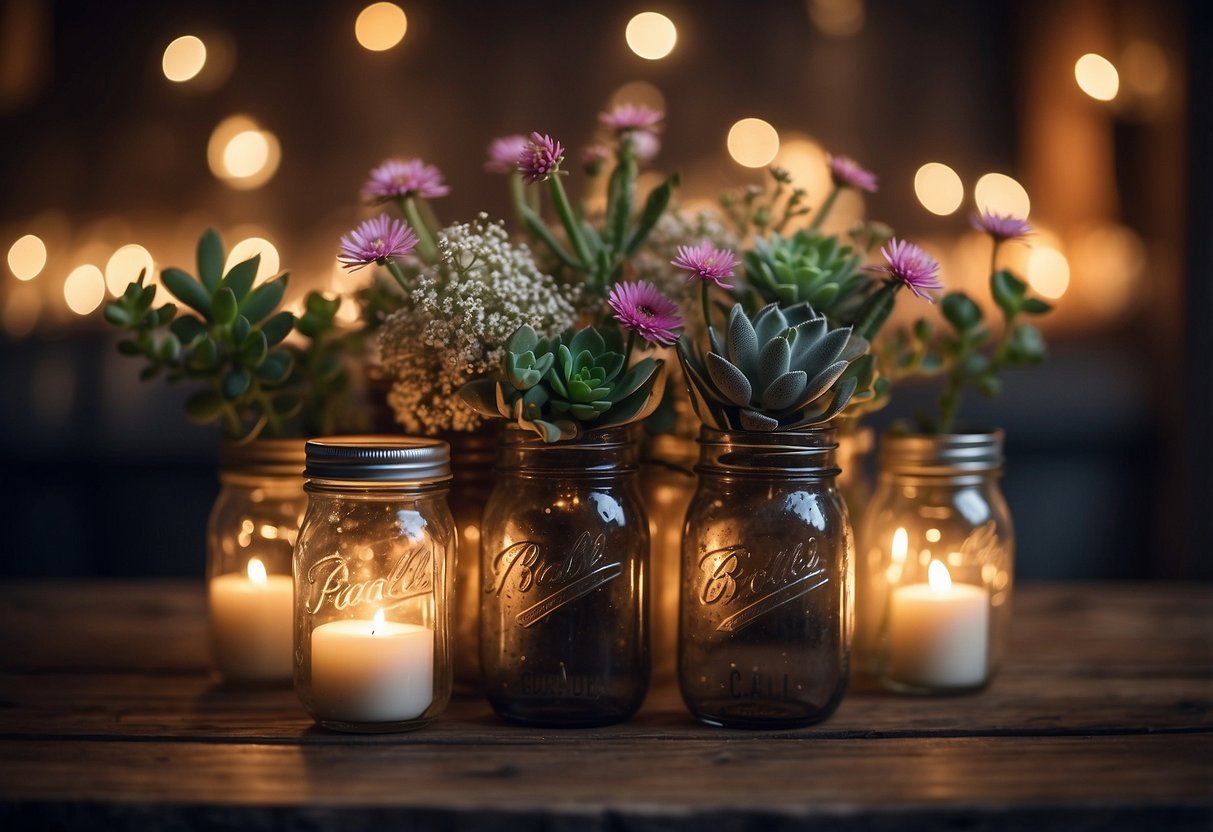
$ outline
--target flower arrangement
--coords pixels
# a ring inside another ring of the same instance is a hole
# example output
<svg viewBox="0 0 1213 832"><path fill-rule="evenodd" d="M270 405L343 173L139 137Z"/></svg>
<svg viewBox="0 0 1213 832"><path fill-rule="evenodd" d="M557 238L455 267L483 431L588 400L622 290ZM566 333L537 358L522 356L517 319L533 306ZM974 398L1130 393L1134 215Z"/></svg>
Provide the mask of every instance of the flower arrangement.
<svg viewBox="0 0 1213 832"><path fill-rule="evenodd" d="M129 333L117 346L121 354L144 359L143 380L164 377L169 383L190 382L199 388L185 401L187 415L201 423L218 423L225 438L243 442L260 437L303 437L359 427L357 411L349 403L350 373L345 361L350 343L334 322L339 302L312 291L306 297L302 316L280 309L289 275L284 273L255 287L259 254L224 271L225 254L219 233L207 229L197 244L197 277L175 267L161 271L161 284L182 306L169 302L155 307L157 286L145 283L146 273L128 285L122 296L105 305L104 319Z"/></svg>

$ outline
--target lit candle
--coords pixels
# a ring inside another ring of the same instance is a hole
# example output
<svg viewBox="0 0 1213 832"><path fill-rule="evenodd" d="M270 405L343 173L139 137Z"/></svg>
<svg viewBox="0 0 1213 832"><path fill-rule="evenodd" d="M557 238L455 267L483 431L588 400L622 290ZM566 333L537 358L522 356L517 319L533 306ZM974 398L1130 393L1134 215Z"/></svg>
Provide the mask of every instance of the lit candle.
<svg viewBox="0 0 1213 832"><path fill-rule="evenodd" d="M434 631L423 626L385 621L383 610L379 610L373 620L338 620L317 626L312 633L312 690L316 714L322 719L363 723L404 721L420 717L429 707L433 698Z"/></svg>
<svg viewBox="0 0 1213 832"><path fill-rule="evenodd" d="M210 630L216 665L225 678L238 681L287 681L293 675L293 581L290 575L267 575L264 565L258 557L251 557L248 562L246 574L234 573L219 575L209 582Z"/></svg>
<svg viewBox="0 0 1213 832"><path fill-rule="evenodd" d="M941 561L931 561L928 571L928 582L896 587L891 595L889 629L890 677L897 682L929 688L966 688L979 686L986 681L989 622L989 594L985 587L953 582L946 566Z"/></svg>

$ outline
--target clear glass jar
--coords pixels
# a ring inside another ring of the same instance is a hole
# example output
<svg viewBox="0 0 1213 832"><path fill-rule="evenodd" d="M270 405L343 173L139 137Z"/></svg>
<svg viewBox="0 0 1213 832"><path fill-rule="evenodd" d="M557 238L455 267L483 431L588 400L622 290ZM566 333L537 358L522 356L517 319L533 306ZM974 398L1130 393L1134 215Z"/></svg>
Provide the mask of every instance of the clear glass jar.
<svg viewBox="0 0 1213 832"><path fill-rule="evenodd" d="M866 674L893 691L921 694L965 693L985 687L999 668L1005 652L1013 586L1014 535L1010 513L997 482L1003 465L1002 431L942 435L883 435L878 452L878 485L861 535L862 553L857 568L857 658Z"/></svg>
<svg viewBox="0 0 1213 832"><path fill-rule="evenodd" d="M481 656L484 692L499 717L516 724L552 727L579 727L617 723L632 716L645 698L650 676L647 597L649 531L637 484L638 450L633 429L616 428L593 432L577 440L547 444L532 433L510 426L501 432L496 482L486 507L482 532Z"/></svg>
<svg viewBox="0 0 1213 832"><path fill-rule="evenodd" d="M650 571L652 677L657 681L673 681L676 677L679 591L683 532L688 508L695 490L696 478L693 468L699 448L693 439L672 435L658 435L649 439L640 475L642 497L649 522L651 544Z"/></svg>
<svg viewBox="0 0 1213 832"><path fill-rule="evenodd" d="M304 439L263 439L241 444L225 440L221 446L219 469L220 491L210 513L207 528L207 573L208 629L215 668L224 680L238 684L288 684L292 677L293 590L291 574L292 552L307 499L303 489Z"/></svg>
<svg viewBox="0 0 1213 832"><path fill-rule="evenodd" d="M452 590L456 535L446 498L451 475L448 444L439 440L392 436L318 438L307 443L306 489L309 501L294 554L295 598L295 689L308 712L323 726L347 732L390 732L419 728L446 709L451 693Z"/></svg>
<svg viewBox="0 0 1213 832"><path fill-rule="evenodd" d="M832 714L846 690L852 629L853 535L836 482L834 431L826 429L766 433L717 431L704 427L700 439L699 483L689 510L683 547L679 649L679 685L685 703L695 717L706 724L745 728L789 728L817 723Z"/></svg>

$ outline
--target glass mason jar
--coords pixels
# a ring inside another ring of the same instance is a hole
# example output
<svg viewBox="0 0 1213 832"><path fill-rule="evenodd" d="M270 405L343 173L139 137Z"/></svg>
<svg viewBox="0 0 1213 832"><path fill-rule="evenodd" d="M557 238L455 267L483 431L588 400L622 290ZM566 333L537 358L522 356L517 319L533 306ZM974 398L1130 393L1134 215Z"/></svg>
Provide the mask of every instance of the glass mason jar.
<svg viewBox="0 0 1213 832"><path fill-rule="evenodd" d="M348 732L384 732L410 730L426 724L447 707L451 692L451 609L455 532L446 497L451 476L448 444L439 440L395 436L317 438L307 443L306 489L309 501L294 554L295 598L295 689L305 708L321 726Z"/></svg>
<svg viewBox="0 0 1213 832"><path fill-rule="evenodd" d="M683 547L679 647L679 685L685 703L695 717L706 724L745 728L791 728L816 723L830 716L846 691L852 627L853 535L836 482L834 431L827 429L767 433L718 431L704 427L700 438L699 483L689 510Z"/></svg>
<svg viewBox="0 0 1213 832"><path fill-rule="evenodd" d="M838 431L836 456L840 472L837 477L837 484L848 509L848 514L853 530L861 530L863 518L874 491L874 487L870 468L872 451L874 447L874 430L867 426L860 426Z"/></svg>
<svg viewBox="0 0 1213 832"><path fill-rule="evenodd" d="M617 723L633 715L645 697L650 677L647 598L649 531L637 484L638 446L632 428L612 428L590 433L577 440L546 444L531 432L509 426L500 435L496 482L486 507L482 532L481 655L484 692L499 717L516 724L552 727L578 727Z"/></svg>
<svg viewBox="0 0 1213 832"><path fill-rule="evenodd" d="M304 439L261 439L242 444L226 440L220 446L219 473L220 489L207 523L207 572L208 628L214 666L224 680L238 684L288 684L292 677L293 591L291 573L292 552L307 499L303 489Z"/></svg>
<svg viewBox="0 0 1213 832"><path fill-rule="evenodd" d="M857 658L865 675L875 678L881 686L898 692L924 694L965 693L986 686L1002 662L1008 632L1013 581L1014 538L1011 517L997 481L1003 466L1002 431L963 434L883 436L878 450L878 484L861 536L862 553L857 568Z"/></svg>
<svg viewBox="0 0 1213 832"><path fill-rule="evenodd" d="M650 572L652 674L654 679L673 681L676 677L679 592L683 532L688 508L695 490L696 479L693 467L699 450L693 439L672 435L650 436L640 475L641 491L646 513L648 517L651 543Z"/></svg>

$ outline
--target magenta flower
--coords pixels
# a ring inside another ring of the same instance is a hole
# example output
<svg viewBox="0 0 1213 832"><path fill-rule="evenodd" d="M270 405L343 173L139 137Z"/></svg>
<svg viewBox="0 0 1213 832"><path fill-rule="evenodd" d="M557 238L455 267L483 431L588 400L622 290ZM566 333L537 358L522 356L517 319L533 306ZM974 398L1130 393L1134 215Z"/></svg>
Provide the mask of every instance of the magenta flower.
<svg viewBox="0 0 1213 832"><path fill-rule="evenodd" d="M679 245L677 258L670 263L676 267L691 272L687 280L698 278L704 281L709 281L724 289L732 289L732 284L723 283L723 278L732 276L733 270L740 262L733 252L726 249L716 249L706 240L695 246Z"/></svg>
<svg viewBox="0 0 1213 832"><path fill-rule="evenodd" d="M564 148L559 142L544 134L533 132L529 142L524 146L517 159L517 167L522 172L524 180L529 183L546 180L557 171L564 155Z"/></svg>
<svg viewBox="0 0 1213 832"><path fill-rule="evenodd" d="M390 158L371 171L370 177L362 188L362 198L367 202L376 203L409 197L431 198L447 196L449 189L443 182L443 176L439 169L418 159L403 160Z"/></svg>
<svg viewBox="0 0 1213 832"><path fill-rule="evenodd" d="M599 115L601 123L619 133L634 131L654 132L660 129L660 125L664 117L664 113L652 109L644 105L625 103L617 106L609 112L604 112Z"/></svg>
<svg viewBox="0 0 1213 832"><path fill-rule="evenodd" d="M409 226L400 220L390 217L385 213L376 218L368 220L340 239L340 252L337 258L343 267L355 271L372 263L386 264L389 258L401 257L410 253L418 242L417 236Z"/></svg>
<svg viewBox="0 0 1213 832"><path fill-rule="evenodd" d="M637 159L642 162L647 162L655 158L660 149L660 140L654 133L640 131L629 134L627 139L631 144Z"/></svg>
<svg viewBox="0 0 1213 832"><path fill-rule="evenodd" d="M848 187L872 193L877 191L877 178L875 174L863 168L855 161L846 157L830 155L828 162L832 181L837 188Z"/></svg>
<svg viewBox="0 0 1213 832"><path fill-rule="evenodd" d="M646 281L619 283L612 287L608 300L621 327L640 335L646 342L669 346L677 340L677 330L683 325L676 303L661 294L653 284Z"/></svg>
<svg viewBox="0 0 1213 832"><path fill-rule="evenodd" d="M881 250L888 265L867 267L869 271L885 273L902 282L918 297L934 302L935 298L929 292L944 289L939 277L939 263L917 245L893 238Z"/></svg>
<svg viewBox="0 0 1213 832"><path fill-rule="evenodd" d="M1005 215L986 210L982 213L972 215L970 222L974 229L988 234L998 242L1022 238L1031 234L1033 230L1027 220L1009 214Z"/></svg>
<svg viewBox="0 0 1213 832"><path fill-rule="evenodd" d="M509 173L517 169L517 163L520 155L528 144L528 139L522 134L513 134L494 139L490 144L488 150L488 158L484 166L486 171L496 173Z"/></svg>

